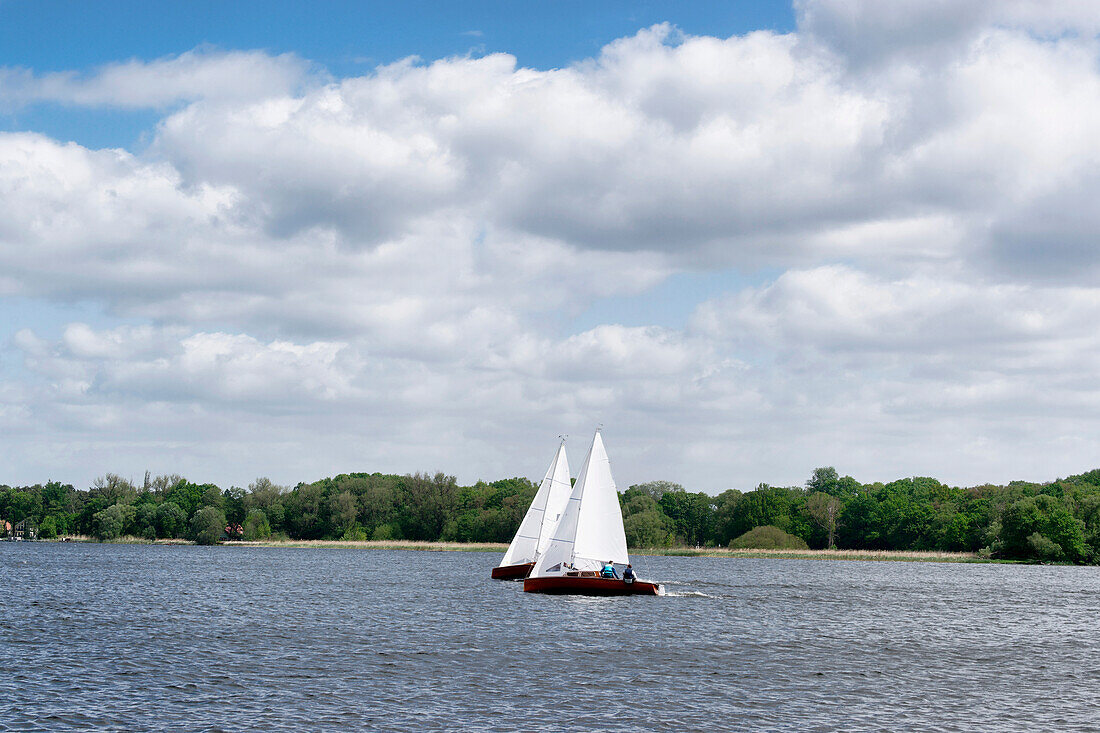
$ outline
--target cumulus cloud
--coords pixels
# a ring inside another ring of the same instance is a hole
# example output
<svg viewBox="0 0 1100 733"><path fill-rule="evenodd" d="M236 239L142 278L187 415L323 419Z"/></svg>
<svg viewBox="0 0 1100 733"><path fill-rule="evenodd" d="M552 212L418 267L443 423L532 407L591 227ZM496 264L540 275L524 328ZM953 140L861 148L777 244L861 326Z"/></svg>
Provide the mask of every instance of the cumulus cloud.
<svg viewBox="0 0 1100 733"><path fill-rule="evenodd" d="M743 377L760 380L768 409L781 410L796 426L766 417L767 410L755 412L777 440L791 441L812 456L842 451L855 465L865 461L913 473L934 474L936 466L953 465L976 481L1010 462L1020 471L1064 473L1057 461L1076 461L1081 469L1093 461L1086 436L1094 430L1092 412L1100 403L1100 392L1093 377L1100 365L1100 338L1093 327L1100 317L1100 291L1094 288L994 284L920 275L894 280L836 266L786 272L775 281L702 304L691 323L693 336L736 352L751 365ZM1008 457L1003 450L1013 444L1018 455Z"/></svg>
<svg viewBox="0 0 1100 733"><path fill-rule="evenodd" d="M887 4L868 0L796 0L794 4L800 32L803 36L834 51L839 60L857 70L880 69L888 64L933 68L956 61L969 51L972 43L992 29L1021 30L1036 36L1055 38L1066 33L1094 35L1100 28L1094 6L1087 0L1074 0L1053 4L1039 0L969 0L961 3L948 0L901 0Z"/></svg>
<svg viewBox="0 0 1100 733"><path fill-rule="evenodd" d="M1091 364L1100 353L1100 337L1093 326L1100 318L1100 288L1042 287L1014 284L987 284L920 275L891 281L845 267L832 266L807 270L790 270L766 285L701 305L693 320L693 328L715 339L737 341L750 345L843 358L854 364L883 358L911 365L925 359L954 358L963 370L1015 369L1025 366L1055 368L1083 359Z"/></svg>
<svg viewBox="0 0 1100 733"><path fill-rule="evenodd" d="M622 426L630 481L662 473L710 488L799 479L815 466L850 457L852 473L928 472L959 481L1012 478L1011 471L1087 468L1088 448L1074 437L1096 428L1082 405L1093 405L1099 282L1094 237L1100 114L1097 26L1087 5L1017 2L919 3L807 0L798 4L797 31L714 38L657 25L608 44L596 57L558 70L523 69L510 54L393 63L356 78L332 79L297 57L204 49L160 60L123 62L86 73L0 72L0 100L12 105L47 103L165 109L146 151L92 150L32 133L0 134L0 296L95 304L136 324L116 329L74 322L55 335L20 329L6 349L21 360L20 390L0 390L0 430L48 441L33 426L49 425L71 445L110 428L130 447L146 434L188 465L228 465L223 449L193 437L202 424L226 451L258 451L290 472L362 468L361 458L391 470L454 466L465 478L528 471L509 458L564 430L582 432L598 421ZM677 272L738 269L758 284L702 303L687 325L605 323L580 331L574 321L606 298L641 298ZM1005 427L1020 414L1041 422L1051 440ZM286 457L297 443L310 447L309 459Z"/></svg>
<svg viewBox="0 0 1100 733"><path fill-rule="evenodd" d="M167 116L159 125L151 156L58 149L45 140L9 139L5 173L13 212L9 242L33 233L19 215L35 216L84 187L96 210L45 223L119 227L113 241L91 242L98 253L131 248L125 239L149 232L148 210L161 220L187 221L164 230L187 233L208 249L262 252L298 245L337 251L397 246L446 221L476 239L480 231L580 251L657 253L675 266L804 266L841 258L886 266L983 255L1011 258L1016 250L1010 240L1000 247L998 222L1078 180L1097 158L1098 77L1092 40L1074 36L1044 40L1016 27L986 26L982 35L951 44L964 50L957 62L931 72L927 66L864 83L852 80L834 54L819 54L820 36L807 14L804 34L757 33L728 39L682 36L662 25L610 44L597 58L563 70L520 69L508 54L387 65L366 76L289 92L199 100ZM853 22L873 24L884 11L857 7ZM813 4L815 16L844 16L837 5ZM103 217L137 212L132 226Z"/></svg>
<svg viewBox="0 0 1100 733"><path fill-rule="evenodd" d="M956 40L936 30L940 10L929 22L929 34L959 52L950 63L916 65L898 59L872 80L853 79L836 46L855 54L853 43L824 42L812 22L804 34L759 33L725 39L685 36L664 25L609 44L598 57L570 68L546 71L518 68L509 55L444 59L425 65L405 61L380 68L370 75L242 105L197 103L164 119L154 147L189 183L231 186L241 195L240 209L274 236L289 236L314 226L332 227L351 246L372 246L403 235L423 217L462 214L519 234L559 241L587 250L663 252L690 266L797 265L839 257L873 259L882 245L845 236L873 222L937 222L956 236L889 239L889 261L968 256L968 249L994 246L988 223L1067 182L1096 159L1097 90L1096 48L1091 36L1036 37L1027 27L988 23ZM894 9L858 7L851 12L860 25L898 16ZM821 3L813 17L845 15Z"/></svg>
<svg viewBox="0 0 1100 733"><path fill-rule="evenodd" d="M604 326L560 339L525 339L496 344L440 368L430 360L373 354L367 343L264 341L246 335L141 326L101 329L73 322L54 340L22 329L13 341L28 374L21 397L0 410L0 432L32 432L36 420L47 420L58 432L48 440L64 442L91 431L114 430L123 444L143 438L176 449L198 430L210 439L238 441L251 430L253 439L279 445L311 424L320 431L285 456L267 446L251 448L285 470L288 464L307 465L314 472L332 471L330 459L352 471L358 460L399 471L395 455L418 466L439 468L458 461L474 446L498 472L516 471L510 443L490 440L492 435L541 436L545 430L587 432L593 425L593 416L617 410L624 401L653 414L676 412L684 395L696 391L691 380L705 375L706 348L668 331ZM250 469L243 466L230 470L237 482L246 480ZM319 439L326 444L324 450L301 452Z"/></svg>
<svg viewBox="0 0 1100 733"><path fill-rule="evenodd" d="M258 51L221 51L214 49L199 49L151 61L132 60L104 65L87 74L69 71L37 74L31 69L0 66L0 102L16 107L45 102L76 106L109 107L129 109L164 108L178 103L199 100L231 100L238 103L244 100L264 98L294 92L312 77L310 65L292 53L274 56Z"/></svg>

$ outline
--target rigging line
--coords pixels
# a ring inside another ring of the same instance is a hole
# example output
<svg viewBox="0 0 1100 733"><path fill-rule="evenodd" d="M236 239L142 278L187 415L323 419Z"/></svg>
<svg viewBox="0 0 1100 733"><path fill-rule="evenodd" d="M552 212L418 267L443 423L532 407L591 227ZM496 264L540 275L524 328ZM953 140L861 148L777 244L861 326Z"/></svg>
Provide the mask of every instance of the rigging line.
<svg viewBox="0 0 1100 733"><path fill-rule="evenodd" d="M649 574L648 569L648 563L646 555L643 554L639 556L642 558L642 571L648 577Z"/></svg>

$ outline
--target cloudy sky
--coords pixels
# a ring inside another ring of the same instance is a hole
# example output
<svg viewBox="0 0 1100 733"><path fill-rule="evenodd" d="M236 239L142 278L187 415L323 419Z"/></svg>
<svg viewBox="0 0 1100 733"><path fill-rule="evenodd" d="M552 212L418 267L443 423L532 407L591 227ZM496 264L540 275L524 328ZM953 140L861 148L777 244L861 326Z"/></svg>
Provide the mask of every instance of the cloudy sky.
<svg viewBox="0 0 1100 733"><path fill-rule="evenodd" d="M500 0L458 4L263 3L91 4L0 0L0 484L58 479L86 487L96 475L175 472L228 487L265 475L287 485L348 471L447 471L463 481L540 475L566 432L575 471L599 422L620 486L660 477L706 491L804 482L814 467L828 464L865 482L926 474L954 484L1050 479L1100 466L1100 43L1100 18L1092 2L807 0L786 4L564 2L535 7Z"/></svg>

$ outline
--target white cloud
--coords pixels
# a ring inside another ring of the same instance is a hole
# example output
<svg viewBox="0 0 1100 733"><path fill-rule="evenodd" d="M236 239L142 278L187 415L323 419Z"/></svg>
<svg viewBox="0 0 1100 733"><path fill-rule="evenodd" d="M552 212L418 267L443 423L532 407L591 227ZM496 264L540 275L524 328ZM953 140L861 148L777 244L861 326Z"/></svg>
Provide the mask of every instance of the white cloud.
<svg viewBox="0 0 1100 733"><path fill-rule="evenodd" d="M914 366L927 359L956 358L962 370L993 370L1046 365L1053 373L1072 361L1092 363L1100 353L1100 336L1093 325L1100 319L1100 288L1042 287L1023 285L993 285L920 275L889 281L844 267L831 266L809 270L790 270L769 284L704 304L694 318L694 329L715 339L739 341L747 345L861 362L884 358L897 363Z"/></svg>
<svg viewBox="0 0 1100 733"><path fill-rule="evenodd" d="M88 74L70 72L35 73L29 69L14 67L0 67L0 102L15 107L37 103L48 102L77 106L132 108L165 108L177 103L199 100L242 100L259 99L292 92L311 79L310 65L291 53L275 56L258 51L221 51L213 49L199 49L151 61L133 60L105 65Z"/></svg>
<svg viewBox="0 0 1100 733"><path fill-rule="evenodd" d="M841 61L860 71L894 65L928 70L955 62L968 51L973 42L991 29L1009 29L1044 38L1054 38L1067 34L1095 35L1100 29L1095 7L1089 0L1070 0L1056 4L1037 0L968 0L964 2L949 0L896 0L887 4L871 0L794 0L800 35L831 49Z"/></svg>

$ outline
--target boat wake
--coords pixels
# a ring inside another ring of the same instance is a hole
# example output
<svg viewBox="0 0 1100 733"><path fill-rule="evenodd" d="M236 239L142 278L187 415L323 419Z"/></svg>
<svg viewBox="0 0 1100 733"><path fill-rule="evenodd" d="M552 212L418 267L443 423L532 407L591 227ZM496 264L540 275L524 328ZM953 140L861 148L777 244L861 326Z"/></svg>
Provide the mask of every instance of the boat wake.
<svg viewBox="0 0 1100 733"><path fill-rule="evenodd" d="M691 597L712 598L716 598L718 597L698 591L683 591L679 592L667 591L661 594L670 597Z"/></svg>

